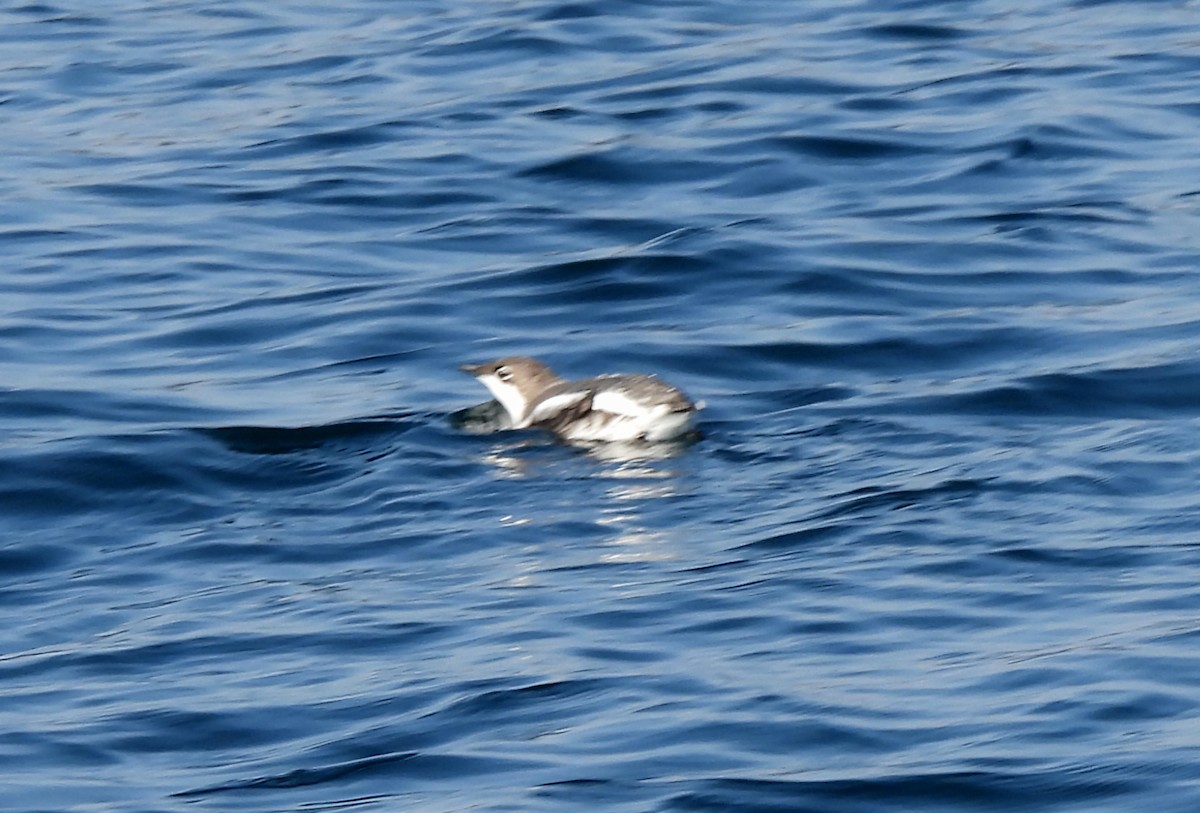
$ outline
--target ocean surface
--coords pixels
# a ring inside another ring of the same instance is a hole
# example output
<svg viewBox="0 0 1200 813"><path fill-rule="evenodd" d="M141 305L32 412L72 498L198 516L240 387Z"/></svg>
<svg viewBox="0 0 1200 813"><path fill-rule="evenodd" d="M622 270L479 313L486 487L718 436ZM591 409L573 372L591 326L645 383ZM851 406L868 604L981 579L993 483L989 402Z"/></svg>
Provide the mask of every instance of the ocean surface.
<svg viewBox="0 0 1200 813"><path fill-rule="evenodd" d="M274 811L626 811L630 813L1043 811L1193 813L1200 802L1200 3L1163 1L797 2L793 0L351 0L343 2L56 1L6 4L0 16L0 802L4 813L270 813ZM572 378L617 371L656 373L706 403L698 442L670 448L575 448L533 431L488 432L462 418L489 396L456 366L516 353L538 356Z"/></svg>

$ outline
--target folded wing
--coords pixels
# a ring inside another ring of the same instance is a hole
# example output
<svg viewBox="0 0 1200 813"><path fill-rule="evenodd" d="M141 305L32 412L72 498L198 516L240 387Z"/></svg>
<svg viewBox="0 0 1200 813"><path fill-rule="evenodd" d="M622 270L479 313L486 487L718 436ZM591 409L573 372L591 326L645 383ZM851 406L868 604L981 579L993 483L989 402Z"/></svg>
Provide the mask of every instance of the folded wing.
<svg viewBox="0 0 1200 813"><path fill-rule="evenodd" d="M583 389L581 390L570 390L549 396L537 403L530 412L526 422L530 424L535 424L555 418L567 410L579 405L592 394L589 390Z"/></svg>

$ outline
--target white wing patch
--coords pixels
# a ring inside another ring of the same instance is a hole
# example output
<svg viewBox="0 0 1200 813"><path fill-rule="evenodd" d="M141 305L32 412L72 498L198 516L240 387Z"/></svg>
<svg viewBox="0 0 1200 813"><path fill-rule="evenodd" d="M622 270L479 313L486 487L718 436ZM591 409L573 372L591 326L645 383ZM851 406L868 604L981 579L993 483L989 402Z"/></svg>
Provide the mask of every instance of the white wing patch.
<svg viewBox="0 0 1200 813"><path fill-rule="evenodd" d="M557 394L546 398L535 405L524 423L527 425L549 419L586 398L590 393L586 390L576 390Z"/></svg>
<svg viewBox="0 0 1200 813"><path fill-rule="evenodd" d="M649 411L645 405L631 398L620 390L614 389L602 389L593 395L593 409L617 415L629 417L646 417Z"/></svg>

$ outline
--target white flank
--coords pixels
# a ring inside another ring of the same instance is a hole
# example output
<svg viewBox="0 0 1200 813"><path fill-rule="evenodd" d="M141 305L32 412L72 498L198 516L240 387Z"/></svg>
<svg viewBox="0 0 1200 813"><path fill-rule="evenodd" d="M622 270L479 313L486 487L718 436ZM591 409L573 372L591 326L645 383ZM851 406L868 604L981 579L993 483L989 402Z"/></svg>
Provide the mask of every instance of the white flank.
<svg viewBox="0 0 1200 813"><path fill-rule="evenodd" d="M664 441L674 439L684 434L690 429L693 415L689 412L673 412L660 417L654 421L652 426L647 429L644 436L647 441Z"/></svg>

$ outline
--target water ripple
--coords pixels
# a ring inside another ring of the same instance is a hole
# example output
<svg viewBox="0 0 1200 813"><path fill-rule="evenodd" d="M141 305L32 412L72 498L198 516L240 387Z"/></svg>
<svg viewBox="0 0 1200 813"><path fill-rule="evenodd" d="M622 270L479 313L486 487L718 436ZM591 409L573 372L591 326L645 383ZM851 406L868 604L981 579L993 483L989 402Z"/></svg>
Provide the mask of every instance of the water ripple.
<svg viewBox="0 0 1200 813"><path fill-rule="evenodd" d="M6 271L0 276L0 621L0 733L7 810L564 810L1194 810L1197 802L1197 492L1197 124L1195 28L1188 3L895 4L554 2L318 6L115 2L84 11L36 1L0 11L0 108L12 119L0 165ZM571 377L623 370L657 373L707 403L696 442L661 448L577 448L508 424L457 364L515 353L540 356Z"/></svg>

